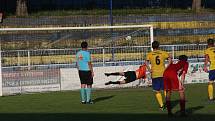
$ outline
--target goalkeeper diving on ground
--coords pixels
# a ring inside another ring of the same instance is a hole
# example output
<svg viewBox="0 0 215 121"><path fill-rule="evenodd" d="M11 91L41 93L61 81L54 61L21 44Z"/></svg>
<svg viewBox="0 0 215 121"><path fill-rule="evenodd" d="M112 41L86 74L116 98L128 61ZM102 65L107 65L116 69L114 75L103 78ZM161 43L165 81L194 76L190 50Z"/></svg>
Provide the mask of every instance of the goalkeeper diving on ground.
<svg viewBox="0 0 215 121"><path fill-rule="evenodd" d="M124 80L118 81L110 81L106 83L105 84L105 85L116 84L124 84L132 82L138 79L142 79L141 78L145 79L146 77L146 65L144 64L140 66L139 67L136 71L117 72L111 73L106 73L104 74L108 77L109 76L124 76L125 78Z"/></svg>

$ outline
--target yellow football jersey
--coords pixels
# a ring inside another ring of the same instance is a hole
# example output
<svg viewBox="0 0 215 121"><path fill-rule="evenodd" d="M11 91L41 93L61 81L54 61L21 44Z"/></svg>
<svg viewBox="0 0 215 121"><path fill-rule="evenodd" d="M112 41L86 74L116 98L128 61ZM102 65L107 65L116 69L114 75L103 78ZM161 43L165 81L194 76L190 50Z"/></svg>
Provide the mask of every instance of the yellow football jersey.
<svg viewBox="0 0 215 121"><path fill-rule="evenodd" d="M151 65L152 74L152 78L163 77L163 75L165 68L165 61L169 56L170 55L166 52L161 50L154 50L156 51L149 52L147 55L147 60L150 61Z"/></svg>
<svg viewBox="0 0 215 121"><path fill-rule="evenodd" d="M205 55L208 55L210 60L210 70L215 70L215 47L209 47L211 48L207 48L205 51Z"/></svg>

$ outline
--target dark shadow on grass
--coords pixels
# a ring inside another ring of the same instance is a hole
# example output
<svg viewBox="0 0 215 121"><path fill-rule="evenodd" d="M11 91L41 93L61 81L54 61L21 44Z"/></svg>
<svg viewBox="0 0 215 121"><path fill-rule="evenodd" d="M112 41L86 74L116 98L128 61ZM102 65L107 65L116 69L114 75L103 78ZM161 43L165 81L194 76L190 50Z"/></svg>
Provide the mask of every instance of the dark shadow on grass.
<svg viewBox="0 0 215 121"><path fill-rule="evenodd" d="M0 116L0 120L3 121L213 121L215 120L215 116L214 115L198 114L194 114L187 117L178 117L180 116L172 117L168 117L167 114L143 114L137 113L139 114L123 113L11 113L5 114L7 113L1 113Z"/></svg>
<svg viewBox="0 0 215 121"><path fill-rule="evenodd" d="M201 109L205 107L203 106L196 106L198 107L193 107L186 109L186 110L188 114L192 114L196 111Z"/></svg>
<svg viewBox="0 0 215 121"><path fill-rule="evenodd" d="M96 102L94 103L98 102L110 99L114 97L114 95L110 95L112 96L99 97L93 100L93 102Z"/></svg>
<svg viewBox="0 0 215 121"><path fill-rule="evenodd" d="M197 106L195 107L187 108L186 111L187 115L189 116L193 114L194 112L199 110L205 107L203 106ZM179 115L180 115L180 111L178 111L174 114Z"/></svg>

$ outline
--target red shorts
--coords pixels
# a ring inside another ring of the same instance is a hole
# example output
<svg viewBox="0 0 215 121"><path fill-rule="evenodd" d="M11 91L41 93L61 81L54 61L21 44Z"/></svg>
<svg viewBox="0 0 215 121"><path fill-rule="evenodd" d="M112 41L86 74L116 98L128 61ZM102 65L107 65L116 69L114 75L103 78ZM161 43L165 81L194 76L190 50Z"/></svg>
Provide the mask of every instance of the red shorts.
<svg viewBox="0 0 215 121"><path fill-rule="evenodd" d="M178 78L177 73L170 71L165 71L164 74L164 90L171 91L183 91L184 89L183 85L181 83Z"/></svg>

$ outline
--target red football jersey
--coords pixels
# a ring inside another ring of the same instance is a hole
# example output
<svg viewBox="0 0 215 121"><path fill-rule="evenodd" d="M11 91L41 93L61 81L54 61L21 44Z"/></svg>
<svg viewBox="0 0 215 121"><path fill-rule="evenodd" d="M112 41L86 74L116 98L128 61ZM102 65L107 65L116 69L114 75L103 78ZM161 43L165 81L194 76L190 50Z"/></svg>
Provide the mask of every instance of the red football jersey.
<svg viewBox="0 0 215 121"><path fill-rule="evenodd" d="M179 80L177 75L179 74L177 73L180 69L183 73L183 70L186 74L187 72L189 63L188 65L188 62L184 61L179 61L178 63L174 64L170 64L167 68L164 73L164 89L167 90L180 91L184 90L184 88L180 81Z"/></svg>
<svg viewBox="0 0 215 121"><path fill-rule="evenodd" d="M175 64L171 64L167 67L166 71L173 71L177 73L178 71L182 69L182 73L184 71L186 73L187 73L189 64L187 63L189 62L183 61L179 61Z"/></svg>

